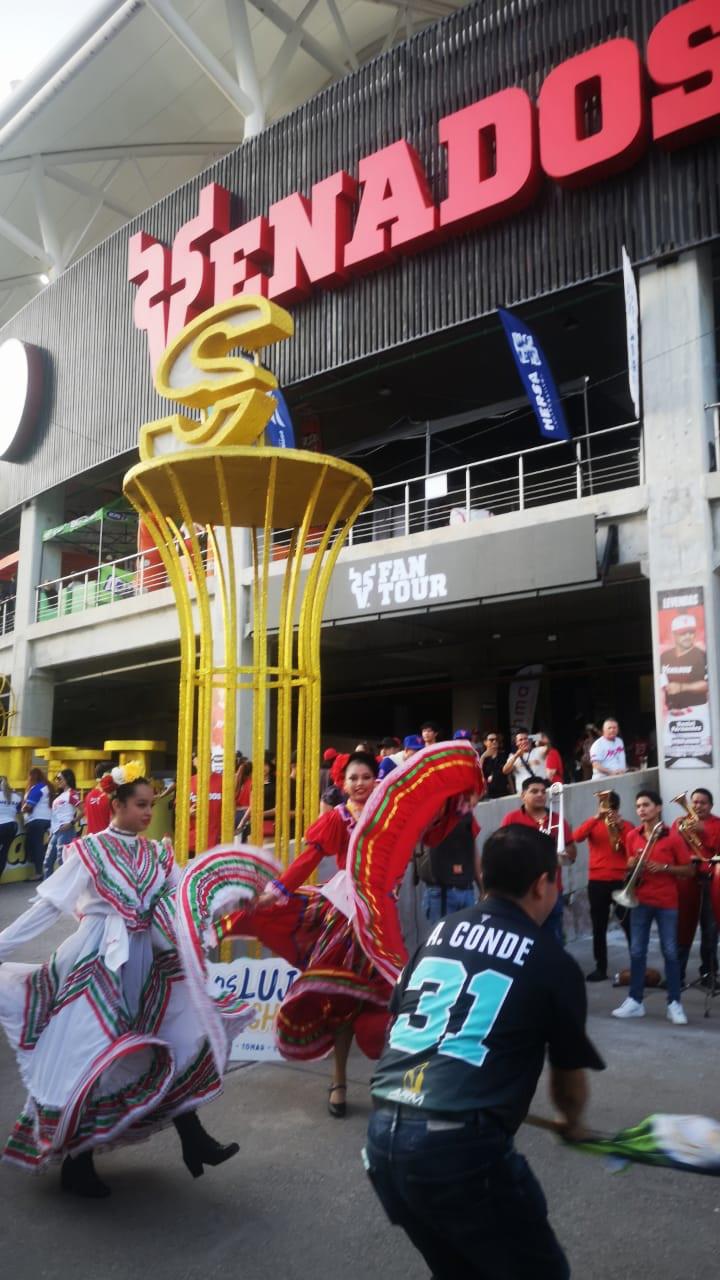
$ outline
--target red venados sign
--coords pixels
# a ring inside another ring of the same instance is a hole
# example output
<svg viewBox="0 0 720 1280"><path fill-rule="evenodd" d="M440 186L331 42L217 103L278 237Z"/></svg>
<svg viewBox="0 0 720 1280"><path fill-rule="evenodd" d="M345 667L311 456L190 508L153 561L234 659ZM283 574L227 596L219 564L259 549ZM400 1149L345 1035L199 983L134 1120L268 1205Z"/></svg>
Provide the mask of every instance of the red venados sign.
<svg viewBox="0 0 720 1280"><path fill-rule="evenodd" d="M196 314L241 292L260 294L286 306L298 302L316 288L340 287L354 276L388 265L399 254L419 251L447 237L517 213L533 201L544 177L567 187L596 183L635 164L651 144L677 149L707 136L720 128L720 0L690 0L663 18L650 34L644 59L633 40L612 39L558 65L545 78L536 105L521 88L508 88L439 120L438 141L446 150L447 184L445 198L435 204L418 153L403 139L361 159L356 178L341 169L313 186L309 196L296 192L270 206L268 212L231 229L231 195L225 188L212 183L201 190L198 215L179 229L171 250L141 231L129 241L129 280L138 286L134 311L136 327L146 330L153 366L167 344Z"/></svg>

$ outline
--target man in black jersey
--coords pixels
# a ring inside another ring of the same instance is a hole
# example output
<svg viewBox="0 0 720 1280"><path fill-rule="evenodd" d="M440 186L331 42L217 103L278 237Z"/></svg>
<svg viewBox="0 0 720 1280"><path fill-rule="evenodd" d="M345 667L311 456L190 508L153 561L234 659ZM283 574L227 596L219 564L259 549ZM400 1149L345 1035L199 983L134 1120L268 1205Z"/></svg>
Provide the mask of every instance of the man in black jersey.
<svg viewBox="0 0 720 1280"><path fill-rule="evenodd" d="M588 1090L584 1068L603 1069L603 1062L585 1033L586 991L581 970L552 935L540 929L557 899L555 842L539 831L514 825L496 832L486 843L480 864L485 897L478 905L441 920L405 968L390 1004L395 1018L371 1085L374 1109L369 1128L365 1167L392 1223L401 1225L428 1263L436 1280L567 1280L568 1264L548 1222L544 1195L524 1158L513 1149L513 1135L528 1112L548 1047L551 1097L561 1117L560 1128L568 1138L580 1137Z"/></svg>

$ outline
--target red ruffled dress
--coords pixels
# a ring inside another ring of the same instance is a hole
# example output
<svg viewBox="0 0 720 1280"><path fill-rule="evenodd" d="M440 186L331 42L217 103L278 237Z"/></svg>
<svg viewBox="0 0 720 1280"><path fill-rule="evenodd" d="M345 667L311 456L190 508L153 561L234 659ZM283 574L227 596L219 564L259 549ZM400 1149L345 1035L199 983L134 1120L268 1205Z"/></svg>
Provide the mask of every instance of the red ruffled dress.
<svg viewBox="0 0 720 1280"><path fill-rule="evenodd" d="M277 900L267 906L222 917L216 924L220 937L252 937L300 971L281 1006L276 1021L276 1038L281 1055L288 1059L311 1060L324 1057L332 1050L336 1033L343 1024L353 1023L358 1046L371 1058L379 1057L383 1045L388 1018L387 1008L392 988L366 956L354 933L352 920L324 894L322 888L305 883L326 856L335 857L339 870L345 872L350 838L356 822L344 804L321 815L307 830L303 851L273 884Z"/></svg>

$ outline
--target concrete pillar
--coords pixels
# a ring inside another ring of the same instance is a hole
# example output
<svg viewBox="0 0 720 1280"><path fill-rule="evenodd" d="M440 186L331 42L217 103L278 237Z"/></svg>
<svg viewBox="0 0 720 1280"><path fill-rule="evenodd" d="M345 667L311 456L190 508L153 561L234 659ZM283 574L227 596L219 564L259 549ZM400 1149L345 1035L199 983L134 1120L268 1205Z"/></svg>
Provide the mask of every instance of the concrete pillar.
<svg viewBox="0 0 720 1280"><path fill-rule="evenodd" d="M653 661L660 789L666 804L676 793L697 785L707 786L720 800L720 662L718 656L720 598L715 570L710 504L704 494L703 479L708 470L711 423L703 404L717 399L715 363L715 324L710 249L701 249L681 254L673 261L640 270L640 298L643 405L646 476L649 493L648 524L648 559L651 594ZM658 592L676 594L679 614L683 613L682 598L687 588L703 589L705 609L705 645L708 659L709 711L713 741L712 766L665 764L664 750L665 698L658 619Z"/></svg>
<svg viewBox="0 0 720 1280"><path fill-rule="evenodd" d="M61 550L56 544L43 543L42 536L46 530L64 522L64 494L57 490L30 501L23 509L21 515L14 642L11 678L17 713L13 726L14 735L51 738L53 713L54 681L50 674L35 669L33 664L32 645L28 638L28 628L34 623L36 588L42 581L49 581L61 576Z"/></svg>

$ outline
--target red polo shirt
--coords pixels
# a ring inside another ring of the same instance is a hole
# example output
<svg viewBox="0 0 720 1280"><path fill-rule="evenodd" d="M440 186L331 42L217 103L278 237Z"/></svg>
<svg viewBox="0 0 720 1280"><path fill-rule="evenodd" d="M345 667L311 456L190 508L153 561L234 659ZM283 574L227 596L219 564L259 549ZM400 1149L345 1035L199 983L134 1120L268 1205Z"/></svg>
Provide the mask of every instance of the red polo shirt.
<svg viewBox="0 0 720 1280"><path fill-rule="evenodd" d="M627 820L620 819L620 843L617 853L613 850L605 821L595 816L580 825L573 833L573 840L577 842L587 840L589 847L589 865L588 878L597 881L623 881L627 874L627 858L625 850L625 837L634 829Z"/></svg>
<svg viewBox="0 0 720 1280"><path fill-rule="evenodd" d="M523 807L505 815L501 823L501 827L506 827L512 825L523 825L538 830L544 830L557 842L558 832L558 818L556 814L552 814L552 822L550 832L546 831L547 825L547 811L542 823L538 823ZM568 822L564 820L565 846L573 841L573 835L572 830ZM558 864L557 879L558 890L562 892L562 875L560 866Z"/></svg>
<svg viewBox="0 0 720 1280"><path fill-rule="evenodd" d="M212 772L209 780L208 815L208 841L207 848L212 848L220 844L222 808L222 795L223 773ZM195 812L190 812L188 828L189 838L189 852L196 853L196 834L197 818ZM197 797L197 775L193 774L190 781L190 789L191 797Z"/></svg>
<svg viewBox="0 0 720 1280"><path fill-rule="evenodd" d="M720 818L711 813L707 819L703 820L697 830L703 849L703 854L706 858L720 854ZM682 841L686 843L678 828L682 818L678 818L673 822L672 831L677 833ZM693 855L692 850L690 850L691 858Z"/></svg>
<svg viewBox="0 0 720 1280"><path fill-rule="evenodd" d="M112 814L111 798L101 787L97 786L87 793L84 804L87 834L96 834L105 830L109 826Z"/></svg>
<svg viewBox="0 0 720 1280"><path fill-rule="evenodd" d="M642 876L636 890L639 904L655 907L677 909L678 905L678 881L674 875L659 872ZM649 860L662 864L679 866L688 865L691 861L690 851L681 836L665 827L663 833L655 843L649 854ZM647 838L642 827L631 829L625 840L628 859L641 853L646 844Z"/></svg>
<svg viewBox="0 0 720 1280"><path fill-rule="evenodd" d="M564 770L562 758L559 751L554 747L549 749L544 762L546 773L551 782L558 782L562 783L564 780ZM550 780L550 770L555 772Z"/></svg>

